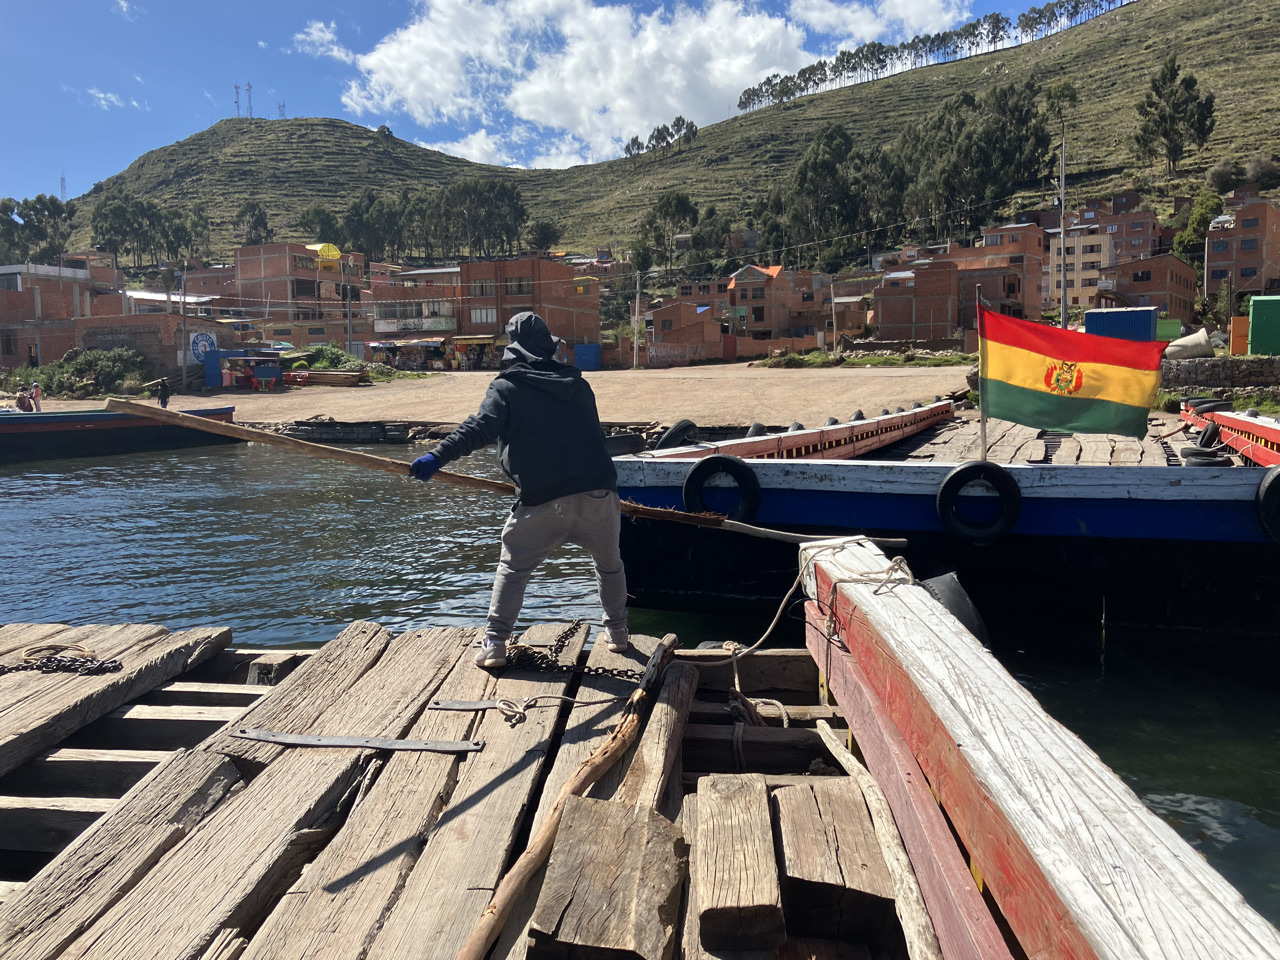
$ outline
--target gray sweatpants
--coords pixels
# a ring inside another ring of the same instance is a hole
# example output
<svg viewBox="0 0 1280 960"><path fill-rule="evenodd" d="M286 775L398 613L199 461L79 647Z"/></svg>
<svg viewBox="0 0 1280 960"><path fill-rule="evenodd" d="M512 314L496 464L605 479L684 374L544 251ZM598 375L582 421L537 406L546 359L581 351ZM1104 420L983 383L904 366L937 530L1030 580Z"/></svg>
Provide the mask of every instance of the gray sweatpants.
<svg viewBox="0 0 1280 960"><path fill-rule="evenodd" d="M487 642L506 642L512 633L519 615L528 581L539 564L564 543L573 543L587 548L594 561L605 627L611 631L625 630L627 619L625 574L619 547L620 521L619 497L614 491L596 490L568 496L535 506L519 505L507 519L501 534L501 555L497 569L488 617Z"/></svg>

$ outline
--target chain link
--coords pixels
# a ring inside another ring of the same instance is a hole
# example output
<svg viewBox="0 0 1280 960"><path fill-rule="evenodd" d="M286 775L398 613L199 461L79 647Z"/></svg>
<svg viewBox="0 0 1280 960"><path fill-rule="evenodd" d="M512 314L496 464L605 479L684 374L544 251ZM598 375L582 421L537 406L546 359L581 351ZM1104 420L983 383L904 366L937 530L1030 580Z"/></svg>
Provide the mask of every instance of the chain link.
<svg viewBox="0 0 1280 960"><path fill-rule="evenodd" d="M610 677L618 679L639 681L642 673L633 669L586 665L566 665L559 662L569 641L577 632L581 625L581 620L574 620L558 634L547 650L513 643L508 653L512 653L511 666L543 673L562 673Z"/></svg>
<svg viewBox="0 0 1280 960"><path fill-rule="evenodd" d="M0 676L21 672L36 672L48 674L59 673L72 673L84 676L95 676L118 672L124 668L122 662L114 659L105 660L92 657L49 655L9 666L0 664Z"/></svg>

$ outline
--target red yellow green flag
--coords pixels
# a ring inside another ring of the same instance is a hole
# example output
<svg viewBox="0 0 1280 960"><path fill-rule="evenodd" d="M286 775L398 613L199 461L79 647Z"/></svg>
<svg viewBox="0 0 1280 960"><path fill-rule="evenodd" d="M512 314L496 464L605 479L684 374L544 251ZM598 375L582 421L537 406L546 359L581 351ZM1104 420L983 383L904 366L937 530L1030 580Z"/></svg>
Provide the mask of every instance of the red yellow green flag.
<svg viewBox="0 0 1280 960"><path fill-rule="evenodd" d="M1037 428L1086 433L1109 433L1140 438L1146 435L1148 414L1160 386L1160 358L1167 344L1162 341L1134 341L1080 333L1023 320L986 310L979 304L980 374L984 408L989 416Z"/></svg>

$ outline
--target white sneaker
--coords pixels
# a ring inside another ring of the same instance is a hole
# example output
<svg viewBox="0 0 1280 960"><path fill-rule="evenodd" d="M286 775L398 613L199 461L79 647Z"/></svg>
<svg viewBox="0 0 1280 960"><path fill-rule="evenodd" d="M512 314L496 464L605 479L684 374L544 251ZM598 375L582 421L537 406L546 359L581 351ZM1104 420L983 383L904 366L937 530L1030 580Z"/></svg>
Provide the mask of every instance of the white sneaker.
<svg viewBox="0 0 1280 960"><path fill-rule="evenodd" d="M630 650L631 646L629 638L629 633L624 629L620 632L608 632L605 636L607 646L610 652L617 653L624 653Z"/></svg>
<svg viewBox="0 0 1280 960"><path fill-rule="evenodd" d="M474 661L477 666L484 668L493 668L502 667L507 664L507 651L505 642L496 642L492 643L486 642L477 653Z"/></svg>

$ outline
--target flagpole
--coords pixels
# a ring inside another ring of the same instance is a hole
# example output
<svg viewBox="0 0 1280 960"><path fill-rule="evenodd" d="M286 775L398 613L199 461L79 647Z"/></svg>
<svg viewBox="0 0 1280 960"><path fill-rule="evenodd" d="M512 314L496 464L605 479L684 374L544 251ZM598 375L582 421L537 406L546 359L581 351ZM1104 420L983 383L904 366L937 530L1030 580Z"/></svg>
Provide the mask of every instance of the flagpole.
<svg viewBox="0 0 1280 960"><path fill-rule="evenodd" d="M983 335L981 284L976 284L976 300L975 315L978 328L979 344L979 376L978 387L980 420L979 421L979 434L981 453L980 459L984 462L987 458L987 414L983 381L983 365L985 358L985 339Z"/></svg>

